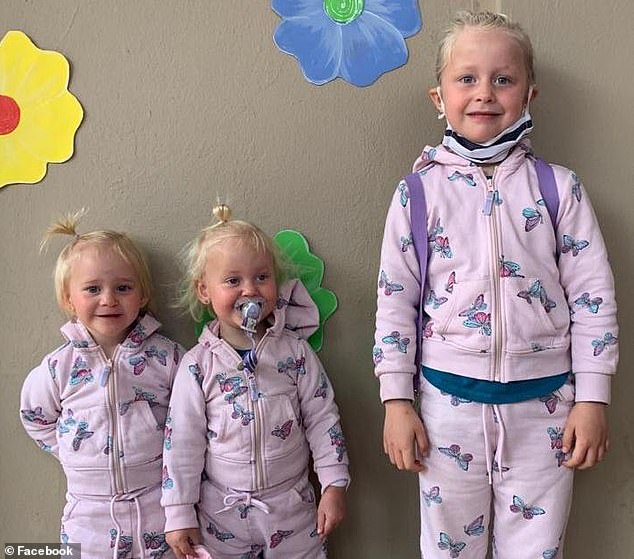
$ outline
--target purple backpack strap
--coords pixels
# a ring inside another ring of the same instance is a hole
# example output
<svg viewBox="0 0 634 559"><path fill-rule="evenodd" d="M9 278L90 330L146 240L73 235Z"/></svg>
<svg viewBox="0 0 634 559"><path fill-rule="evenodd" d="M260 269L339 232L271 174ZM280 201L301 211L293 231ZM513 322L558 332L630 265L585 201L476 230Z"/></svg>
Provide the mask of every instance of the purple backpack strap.
<svg viewBox="0 0 634 559"><path fill-rule="evenodd" d="M535 166L538 179L539 189L549 214L556 236L557 218L559 207L559 198L553 168L541 158L535 158Z"/></svg>
<svg viewBox="0 0 634 559"><path fill-rule="evenodd" d="M410 217L413 245L418 259L420 272L421 284L420 296L418 308L416 353L415 362L417 372L414 376L414 389L416 395L418 391L419 375L419 370L421 359L421 352L420 343L422 336L423 302L425 284L427 272L428 250L427 215L427 209L423 185L421 177L419 173L414 173L403 177L408 187L410 206Z"/></svg>

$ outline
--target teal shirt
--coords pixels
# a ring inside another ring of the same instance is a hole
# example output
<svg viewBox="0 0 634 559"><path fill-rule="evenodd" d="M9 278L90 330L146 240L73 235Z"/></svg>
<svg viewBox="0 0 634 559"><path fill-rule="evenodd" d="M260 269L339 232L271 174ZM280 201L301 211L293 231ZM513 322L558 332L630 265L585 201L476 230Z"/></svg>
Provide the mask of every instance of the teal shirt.
<svg viewBox="0 0 634 559"><path fill-rule="evenodd" d="M545 396L560 388L566 382L569 372L551 376L535 379L516 381L505 383L475 379L437 370L422 366L422 372L426 380L443 392L468 401L490 404L500 404L515 403Z"/></svg>

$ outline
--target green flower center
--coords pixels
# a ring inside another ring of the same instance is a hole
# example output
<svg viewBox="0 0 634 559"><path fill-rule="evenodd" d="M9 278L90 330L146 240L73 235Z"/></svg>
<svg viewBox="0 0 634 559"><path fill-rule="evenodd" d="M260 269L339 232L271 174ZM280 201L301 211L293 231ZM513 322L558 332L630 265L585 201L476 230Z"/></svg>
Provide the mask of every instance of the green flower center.
<svg viewBox="0 0 634 559"><path fill-rule="evenodd" d="M14 131L18 126L20 119L20 110L18 105L14 99L4 95L0 95L0 135L7 135Z"/></svg>
<svg viewBox="0 0 634 559"><path fill-rule="evenodd" d="M324 0L324 10L329 17L335 22L341 24L348 24L360 16L364 9L364 0Z"/></svg>

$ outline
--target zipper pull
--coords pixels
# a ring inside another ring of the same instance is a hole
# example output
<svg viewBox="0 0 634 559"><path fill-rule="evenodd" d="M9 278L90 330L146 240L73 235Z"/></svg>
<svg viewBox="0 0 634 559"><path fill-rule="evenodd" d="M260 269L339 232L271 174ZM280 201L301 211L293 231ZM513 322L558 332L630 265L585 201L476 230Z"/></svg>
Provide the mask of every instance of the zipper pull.
<svg viewBox="0 0 634 559"><path fill-rule="evenodd" d="M100 379L100 386L104 387L107 385L110 372L111 372L111 365L109 364L104 367L104 368L101 374Z"/></svg>
<svg viewBox="0 0 634 559"><path fill-rule="evenodd" d="M491 216L493 207L497 196L497 191L488 191L485 200L482 211L483 215Z"/></svg>

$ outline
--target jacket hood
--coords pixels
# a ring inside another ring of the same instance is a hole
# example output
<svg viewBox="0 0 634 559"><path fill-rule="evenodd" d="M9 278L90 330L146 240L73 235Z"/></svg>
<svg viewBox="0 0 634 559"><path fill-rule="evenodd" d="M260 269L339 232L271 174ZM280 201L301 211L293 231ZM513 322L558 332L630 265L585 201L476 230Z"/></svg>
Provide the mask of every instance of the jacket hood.
<svg viewBox="0 0 634 559"><path fill-rule="evenodd" d="M432 163L450 166L456 168L468 169L477 165L456 154L441 144L437 146L426 146L421 154L415 161L413 165L413 172L417 172L421 170ZM511 152L505 160L498 165L511 169L512 170L520 166L527 156L533 156L532 148L529 139L523 139Z"/></svg>
<svg viewBox="0 0 634 559"><path fill-rule="evenodd" d="M150 336L159 330L161 325L154 317L149 314L143 316L138 318L134 326L124 341L120 344L122 348L133 349L137 348ZM95 348L97 345L86 327L79 321L74 319L64 324L60 329L63 335L74 347L79 349L86 348Z"/></svg>
<svg viewBox="0 0 634 559"><path fill-rule="evenodd" d="M303 339L308 339L319 327L319 312L308 291L299 279L291 279L281 285L278 291L278 298L276 307L269 319L269 332L278 335L285 329L293 332ZM211 342L219 336L219 323L215 319L204 328L199 338L200 343Z"/></svg>

